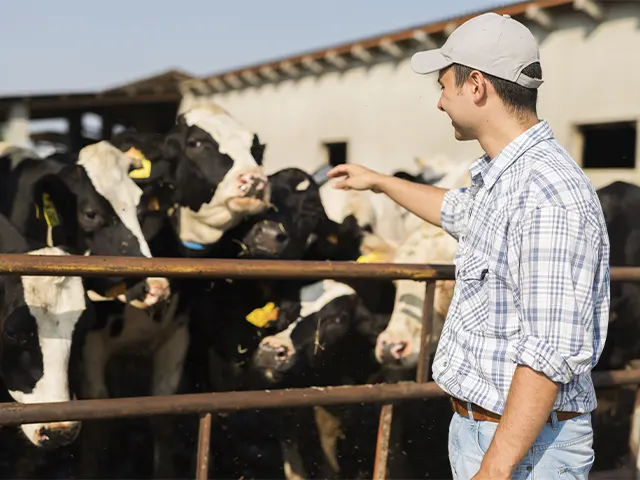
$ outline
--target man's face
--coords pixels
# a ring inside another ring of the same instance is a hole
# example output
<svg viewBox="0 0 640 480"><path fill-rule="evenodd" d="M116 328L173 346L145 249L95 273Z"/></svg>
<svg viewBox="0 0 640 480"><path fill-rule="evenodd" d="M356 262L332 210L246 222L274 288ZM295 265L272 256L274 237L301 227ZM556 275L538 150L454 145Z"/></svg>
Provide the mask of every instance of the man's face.
<svg viewBox="0 0 640 480"><path fill-rule="evenodd" d="M457 87L455 83L455 74L451 66L440 71L438 81L441 88L441 95L437 105L438 109L444 112L451 118L454 129L455 137L458 141L473 140L477 138L474 133L473 124L474 117L477 112L473 108L475 105L468 91L466 82L462 87Z"/></svg>

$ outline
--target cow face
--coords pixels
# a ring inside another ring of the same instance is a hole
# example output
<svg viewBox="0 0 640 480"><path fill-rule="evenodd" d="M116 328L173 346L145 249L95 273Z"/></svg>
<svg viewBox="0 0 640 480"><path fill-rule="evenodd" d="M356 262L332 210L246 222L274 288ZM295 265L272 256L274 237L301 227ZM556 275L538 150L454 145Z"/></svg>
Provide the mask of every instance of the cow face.
<svg viewBox="0 0 640 480"><path fill-rule="evenodd" d="M151 257L150 249L142 233L137 214L142 192L128 176L132 160L106 141L82 148L77 164L66 166L56 174L45 175L33 187L35 208L27 237L46 238L49 245L63 246L83 254L113 256L140 256ZM147 279L144 301L140 306L150 306L169 294L168 280L164 279ZM103 294L122 279L108 278L90 279L91 289ZM132 278L125 283L131 285L139 281Z"/></svg>
<svg viewBox="0 0 640 480"><path fill-rule="evenodd" d="M308 174L298 168L288 168L269 176L271 191L271 207L264 212L248 219L241 226L239 240L244 249L241 256L256 258L289 259L301 259L307 248L325 228L324 224L330 222L324 211L317 185Z"/></svg>
<svg viewBox="0 0 640 480"><path fill-rule="evenodd" d="M78 380L78 344L95 319L90 303L86 297L81 278L71 277L24 276L19 277L6 276L0 282L1 311L0 316L2 332L0 339L0 371L11 396L18 402L27 404L70 401L77 386L69 378ZM74 441L80 431L80 422L63 422L27 424L21 426L22 431L32 444L39 447L56 448L69 444ZM54 247L28 252L32 255L66 255L62 250Z"/></svg>
<svg viewBox="0 0 640 480"><path fill-rule="evenodd" d="M329 280L325 280L302 288L300 294L300 306L296 320L290 323L286 329L276 334L264 338L253 356L253 368L261 372L265 379L275 383L283 381L283 379L310 367L321 368L322 364L335 353L336 346L347 339L348 335L355 329L365 331L367 327L368 313L362 307L354 290L345 284Z"/></svg>
<svg viewBox="0 0 640 480"><path fill-rule="evenodd" d="M269 183L254 155L261 155L261 150L254 134L243 127L225 111L217 106L194 108L179 116L177 124L166 136L166 154L177 159L176 168L176 199L179 206L179 235L182 242L203 245L211 245L218 241L224 232L236 225L247 216L259 213L267 207L270 196Z"/></svg>

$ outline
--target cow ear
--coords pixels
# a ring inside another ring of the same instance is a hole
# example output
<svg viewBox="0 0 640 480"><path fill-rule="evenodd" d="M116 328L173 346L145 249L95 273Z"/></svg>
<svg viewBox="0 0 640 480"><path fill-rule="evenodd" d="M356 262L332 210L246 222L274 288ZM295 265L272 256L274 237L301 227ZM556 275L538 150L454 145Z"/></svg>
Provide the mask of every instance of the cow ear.
<svg viewBox="0 0 640 480"><path fill-rule="evenodd" d="M38 224L45 225L52 228L55 236L56 243L63 240L59 235L63 227L67 233L73 232L77 223L76 206L76 195L64 180L58 174L48 174L35 183L33 189L33 198L35 206L35 216Z"/></svg>
<svg viewBox="0 0 640 480"><path fill-rule="evenodd" d="M258 135L254 133L253 141L250 152L253 157L258 165L263 166L263 160L264 152L267 145L260 143Z"/></svg>

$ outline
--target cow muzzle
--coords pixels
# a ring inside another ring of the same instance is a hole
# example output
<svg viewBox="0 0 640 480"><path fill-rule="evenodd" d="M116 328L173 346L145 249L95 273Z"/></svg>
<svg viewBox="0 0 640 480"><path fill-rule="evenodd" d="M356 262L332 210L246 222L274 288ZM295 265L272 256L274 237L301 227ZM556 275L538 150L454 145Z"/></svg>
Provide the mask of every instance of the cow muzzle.
<svg viewBox="0 0 640 480"><path fill-rule="evenodd" d="M246 172L237 176L234 189L235 194L229 203L234 210L256 212L260 211L266 207L270 199L270 187L268 178L262 172Z"/></svg>
<svg viewBox="0 0 640 480"><path fill-rule="evenodd" d="M59 422L44 424L27 424L21 426L22 430L25 435L31 442L35 446L46 449L55 449L69 445L75 441L78 436L81 429L81 422L71 421L67 422Z"/></svg>
<svg viewBox="0 0 640 480"><path fill-rule="evenodd" d="M294 366L296 359L295 351L292 346L273 337L266 337L260 344L254 355L253 363L255 368L260 371L265 378L272 382L280 381L285 374Z"/></svg>
<svg viewBox="0 0 640 480"><path fill-rule="evenodd" d="M375 356L378 362L388 366L406 368L410 368L416 365L417 357L415 350L411 342L403 338L391 335L385 335L384 331L377 339L375 351Z"/></svg>
<svg viewBox="0 0 640 480"><path fill-rule="evenodd" d="M247 253L255 257L264 256L274 258L278 258L288 245L290 238L287 231L282 223L269 220L265 220L253 226L243 242L247 249Z"/></svg>
<svg viewBox="0 0 640 480"><path fill-rule="evenodd" d="M119 295L118 298L122 303L128 303L137 308L144 309L152 307L161 301L167 300L171 293L170 285L168 279L160 277L149 277L135 286L124 294Z"/></svg>

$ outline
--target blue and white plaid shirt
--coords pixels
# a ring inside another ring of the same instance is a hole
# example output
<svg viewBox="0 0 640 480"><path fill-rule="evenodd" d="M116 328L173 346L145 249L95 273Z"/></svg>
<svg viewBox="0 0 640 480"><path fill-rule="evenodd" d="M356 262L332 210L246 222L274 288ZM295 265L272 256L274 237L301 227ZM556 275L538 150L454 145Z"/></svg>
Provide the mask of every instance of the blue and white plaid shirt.
<svg viewBox="0 0 640 480"><path fill-rule="evenodd" d="M492 162L485 154L470 167L472 182L468 189L452 190L445 194L441 215L442 227L458 241L455 290L433 363L434 381L452 396L477 404L497 414L502 414L516 366L521 363L543 373L562 387L553 409L560 411L587 412L594 410L597 404L590 373L603 350L608 326L610 295L609 260L609 239L601 207L593 185L567 152L557 143L547 122L541 121L514 140Z"/></svg>

